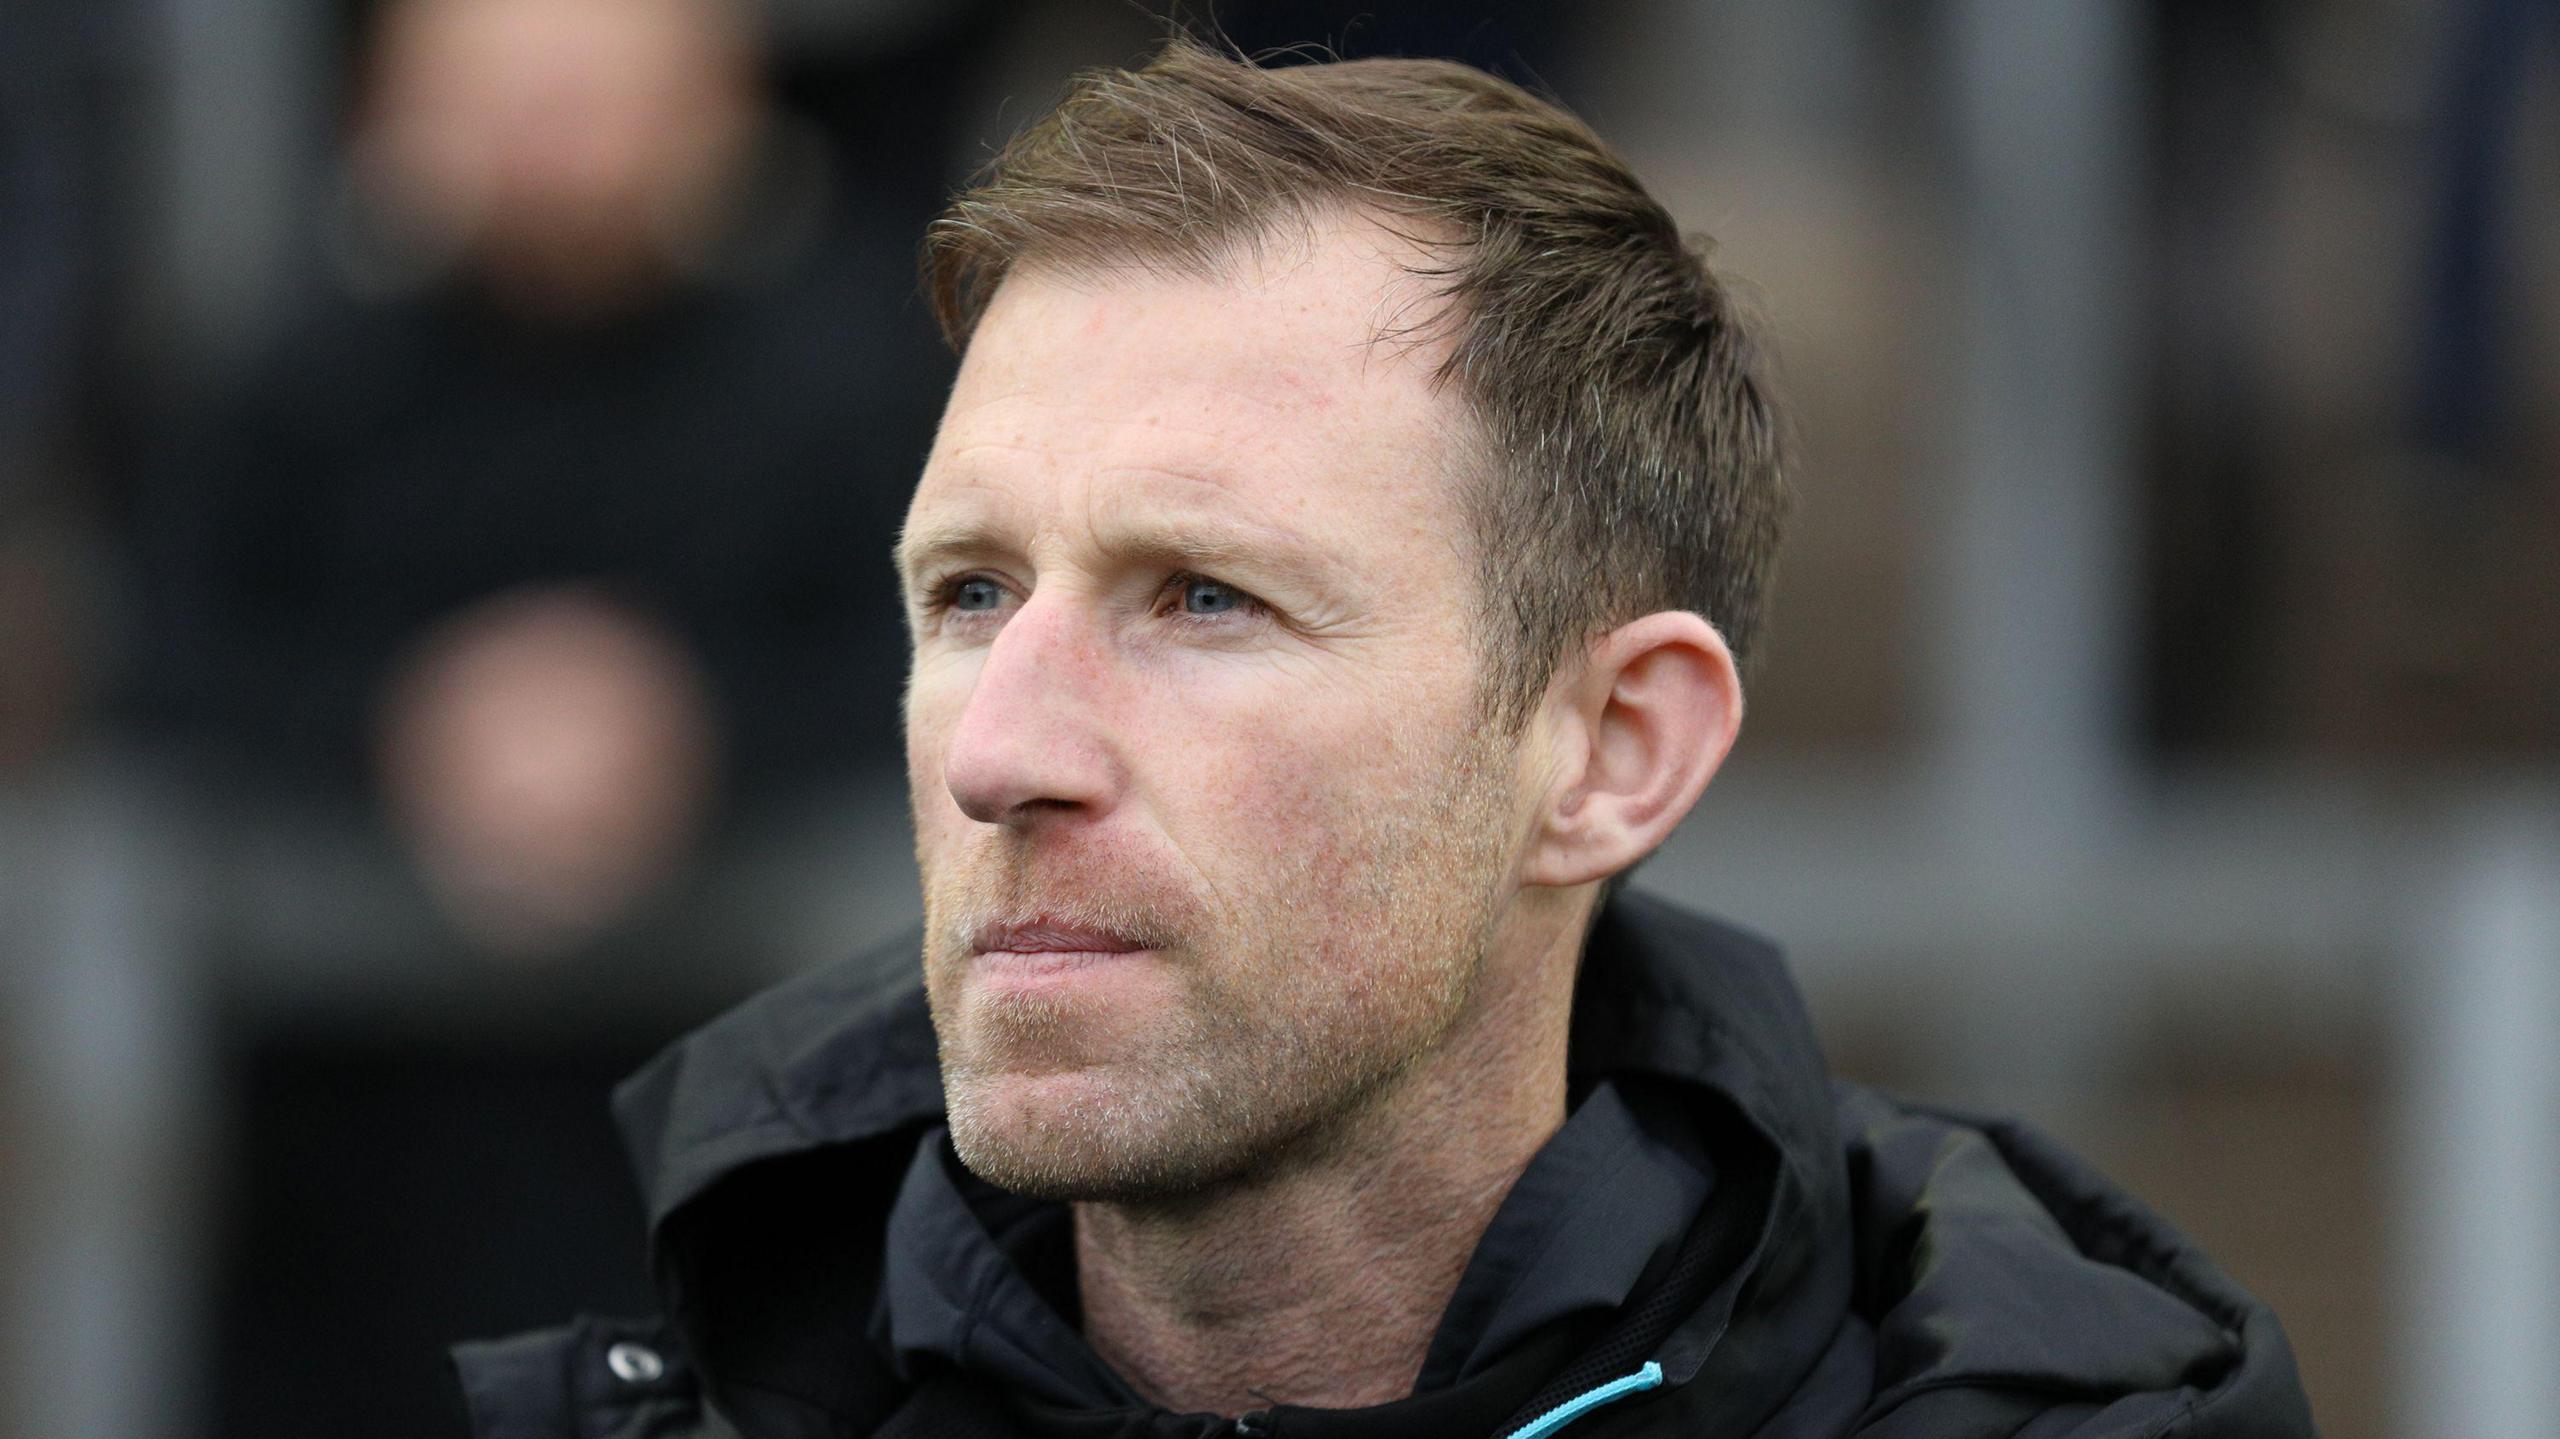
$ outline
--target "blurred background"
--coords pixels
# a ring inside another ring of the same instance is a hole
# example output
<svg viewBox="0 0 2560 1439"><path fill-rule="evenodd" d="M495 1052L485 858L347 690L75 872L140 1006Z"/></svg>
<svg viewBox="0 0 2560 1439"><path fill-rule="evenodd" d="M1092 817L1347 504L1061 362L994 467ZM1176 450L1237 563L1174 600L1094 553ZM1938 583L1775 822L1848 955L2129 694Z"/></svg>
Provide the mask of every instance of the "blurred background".
<svg viewBox="0 0 2560 1439"><path fill-rule="evenodd" d="M441 1366L446 1341L653 1303L602 1096L613 1079L730 999L897 927L915 910L894 719L904 651L885 555L950 371L912 286L914 241L942 195L1081 66L1136 59L1158 23L1122 0L12 0L0 10L0 1436L457 1435ZM1905 1091L2031 1114L2151 1198L2284 1316L2331 1437L2552 1434L2560 1404L2560 417L2560 5L2542 0L1590 0L1483 4L1224 0L1216 16L1239 43L1465 57L1561 95L1611 137L1773 316L1804 442L1800 508L1742 750L1647 882L1785 939L1841 1069Z"/></svg>

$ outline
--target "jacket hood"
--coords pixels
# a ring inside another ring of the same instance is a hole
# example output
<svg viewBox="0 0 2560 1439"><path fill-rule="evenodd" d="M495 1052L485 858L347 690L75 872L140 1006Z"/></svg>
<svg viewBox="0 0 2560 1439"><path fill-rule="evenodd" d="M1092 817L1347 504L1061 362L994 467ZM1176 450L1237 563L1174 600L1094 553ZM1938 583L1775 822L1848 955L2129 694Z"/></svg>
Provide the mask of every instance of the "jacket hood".
<svg viewBox="0 0 2560 1439"><path fill-rule="evenodd" d="M1693 1273L1676 1273L1560 1376L1558 1394L1658 1364L1659 1386L1575 1423L1574 1438L1659 1432L1909 1435L2012 1434L2034 1419L2038 1436L2311 1434L2288 1348L2272 1317L2148 1210L2031 1130L1898 1104L1833 1082L1776 948L1751 934L1638 894L1616 898L1595 924L1577 987L1570 1061L1578 1075L1640 1075L1686 1087L1719 1158L1716 1233L1692 1236ZM652 1263L678 1342L719 1407L750 1435L868 1434L905 1396L866 1338L884 1219L919 1137L942 1116L936 1051L909 933L868 955L772 989L675 1044L616 1091L615 1109L650 1216Z"/></svg>

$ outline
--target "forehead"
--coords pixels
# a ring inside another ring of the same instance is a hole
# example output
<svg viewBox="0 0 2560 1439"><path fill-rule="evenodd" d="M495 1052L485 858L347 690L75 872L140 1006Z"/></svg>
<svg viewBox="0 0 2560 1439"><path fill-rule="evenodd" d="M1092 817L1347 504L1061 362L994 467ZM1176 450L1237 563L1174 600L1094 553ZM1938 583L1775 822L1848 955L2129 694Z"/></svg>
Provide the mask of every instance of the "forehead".
<svg viewBox="0 0 2560 1439"><path fill-rule="evenodd" d="M1455 394L1434 380L1448 346L1435 332L1436 296L1409 268L1419 257L1410 244L1357 217L1336 217L1236 254L1218 275L1193 275L1128 269L1097 273L1031 266L1007 278L973 335L916 502L920 510L1001 478L1070 481L1107 504L1113 491L1146 490L1145 478L1186 481L1282 520L1353 506L1448 528L1452 461L1467 425Z"/></svg>

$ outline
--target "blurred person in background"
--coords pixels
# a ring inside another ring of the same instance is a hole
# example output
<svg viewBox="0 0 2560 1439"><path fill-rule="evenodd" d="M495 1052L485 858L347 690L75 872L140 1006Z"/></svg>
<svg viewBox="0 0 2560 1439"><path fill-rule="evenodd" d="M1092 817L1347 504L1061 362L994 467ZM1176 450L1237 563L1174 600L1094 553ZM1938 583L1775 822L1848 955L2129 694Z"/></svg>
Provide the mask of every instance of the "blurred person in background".
<svg viewBox="0 0 2560 1439"><path fill-rule="evenodd" d="M159 463L137 501L147 596L136 661L146 714L184 739L197 762L260 803L356 804L385 815L452 926L483 951L545 955L599 942L677 876L722 827L890 755L902 640L893 591L877 571L928 429L939 366L917 308L900 302L904 246L832 183L825 147L780 118L766 95L753 14L731 0L391 0L373 16L357 77L337 257L341 277L198 433Z"/></svg>

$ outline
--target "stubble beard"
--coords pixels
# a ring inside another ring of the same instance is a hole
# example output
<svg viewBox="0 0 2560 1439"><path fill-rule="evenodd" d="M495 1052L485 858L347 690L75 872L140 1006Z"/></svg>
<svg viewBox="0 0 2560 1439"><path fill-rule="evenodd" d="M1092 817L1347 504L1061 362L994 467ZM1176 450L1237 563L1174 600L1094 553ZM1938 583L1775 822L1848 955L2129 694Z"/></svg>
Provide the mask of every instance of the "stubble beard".
<svg viewBox="0 0 2560 1439"><path fill-rule="evenodd" d="M927 989L940 1044L948 1121L959 1158L998 1188L1047 1199L1131 1204L1182 1201L1317 1159L1435 1049L1470 1006L1513 855L1500 748L1472 735L1433 768L1445 781L1406 806L1359 806L1319 845L1238 884L1224 874L1218 903L1191 870L1150 856L1041 854L1038 841L996 832L942 866L925 861ZM1145 941L1174 972L1179 990L1137 1037L1093 1053L1092 1014L1078 996L966 994L964 972L976 928L1032 912Z"/></svg>

